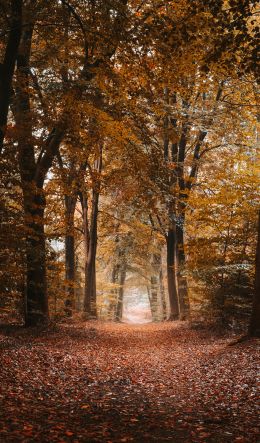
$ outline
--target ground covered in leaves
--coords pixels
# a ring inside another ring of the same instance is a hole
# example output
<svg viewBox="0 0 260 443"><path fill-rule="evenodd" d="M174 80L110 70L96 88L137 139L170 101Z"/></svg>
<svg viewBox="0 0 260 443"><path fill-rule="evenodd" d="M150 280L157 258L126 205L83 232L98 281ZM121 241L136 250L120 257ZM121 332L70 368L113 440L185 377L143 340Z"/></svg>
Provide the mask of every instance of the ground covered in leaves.
<svg viewBox="0 0 260 443"><path fill-rule="evenodd" d="M178 323L151 324L134 326L123 324L106 324L93 322L65 324L45 331L12 327L0 329L0 355L1 373L0 396L0 442L9 442L151 442L256 442L259 435L257 425L257 340L253 339L230 346L230 338L214 334L204 330L192 330L187 325Z"/></svg>

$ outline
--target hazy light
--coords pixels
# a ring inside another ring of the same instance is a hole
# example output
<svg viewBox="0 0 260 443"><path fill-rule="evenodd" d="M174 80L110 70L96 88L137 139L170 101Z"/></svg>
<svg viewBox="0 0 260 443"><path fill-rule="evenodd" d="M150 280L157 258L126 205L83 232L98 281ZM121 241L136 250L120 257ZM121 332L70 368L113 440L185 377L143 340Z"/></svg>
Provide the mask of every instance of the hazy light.
<svg viewBox="0 0 260 443"><path fill-rule="evenodd" d="M123 322L137 324L148 323L152 321L151 311L147 293L146 293L141 290L137 288L126 289L124 296L123 311L122 320Z"/></svg>

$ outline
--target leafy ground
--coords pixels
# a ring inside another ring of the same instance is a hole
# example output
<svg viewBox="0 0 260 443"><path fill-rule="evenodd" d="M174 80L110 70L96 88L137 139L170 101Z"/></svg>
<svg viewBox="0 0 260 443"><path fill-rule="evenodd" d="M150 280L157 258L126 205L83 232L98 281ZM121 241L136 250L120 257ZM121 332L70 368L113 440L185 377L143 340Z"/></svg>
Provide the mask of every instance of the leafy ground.
<svg viewBox="0 0 260 443"><path fill-rule="evenodd" d="M28 331L17 327L1 328L0 333L1 384L0 389L0 442L7 442L154 442L257 442L257 393L256 384L257 362L257 340L255 339L229 346L230 338L212 335L209 331L195 331L180 323L151 324L134 326L122 324L115 325L93 322L67 324L45 331L32 329Z"/></svg>

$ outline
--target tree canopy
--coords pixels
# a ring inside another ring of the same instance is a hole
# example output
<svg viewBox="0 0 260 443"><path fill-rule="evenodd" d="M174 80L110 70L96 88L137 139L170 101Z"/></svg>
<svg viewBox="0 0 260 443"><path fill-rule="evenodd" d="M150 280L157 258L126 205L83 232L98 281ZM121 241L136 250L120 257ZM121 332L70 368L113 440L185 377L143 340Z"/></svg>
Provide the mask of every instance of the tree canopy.
<svg viewBox="0 0 260 443"><path fill-rule="evenodd" d="M124 295L129 287L138 287L142 297L148 297L154 321L169 319L216 321L230 325L249 322L254 297L254 325L258 322L255 312L259 307L254 281L259 279L255 259L259 202L257 198L257 152L259 116L257 45L259 30L257 2L229 0L208 1L112 0L107 2L88 0L35 1L9 0L0 2L0 63L1 235L1 305L6 315L15 313L24 319L26 326L48 323L50 318L69 316L80 310L86 319L98 317L120 321L124 314ZM250 332L256 335L256 328L251 321Z"/></svg>

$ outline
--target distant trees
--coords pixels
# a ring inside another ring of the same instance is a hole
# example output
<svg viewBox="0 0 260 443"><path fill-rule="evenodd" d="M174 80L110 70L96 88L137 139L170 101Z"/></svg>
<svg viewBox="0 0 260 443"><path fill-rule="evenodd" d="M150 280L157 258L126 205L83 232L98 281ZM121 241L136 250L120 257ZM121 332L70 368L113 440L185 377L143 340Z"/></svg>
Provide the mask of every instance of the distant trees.
<svg viewBox="0 0 260 443"><path fill-rule="evenodd" d="M237 288L238 298L246 292L247 304L251 296L254 243L253 227L256 208L251 177L243 166L254 145L256 102L254 60L255 49L252 37L257 31L254 21L254 2L234 3L227 9L224 1L205 5L202 1L163 4L155 0L144 2L114 0L109 3L97 1L25 2L13 0L0 5L1 15L0 115L1 185L1 255L3 259L2 298L9 292L23 299L26 326L41 324L49 321L48 294L55 298L55 313L57 309L57 292L62 293L65 314L70 315L81 305L86 318L97 318L100 295L96 276L97 272L112 285L112 297L101 294L105 302L104 312L118 320L122 317L124 290L129 275L138 275L145 284L149 294L153 319L188 319L194 305L193 283L208 285L220 314L225 313L231 288ZM21 272L15 277L12 265L7 275L5 268L11 265L11 256ZM220 36L221 25L225 27L232 40ZM12 233L7 223L14 224L18 220ZM238 185L237 167L242 175ZM245 199L245 204L238 204L237 198ZM55 250L54 239L60 245ZM229 160L232 152L233 165Z"/></svg>

